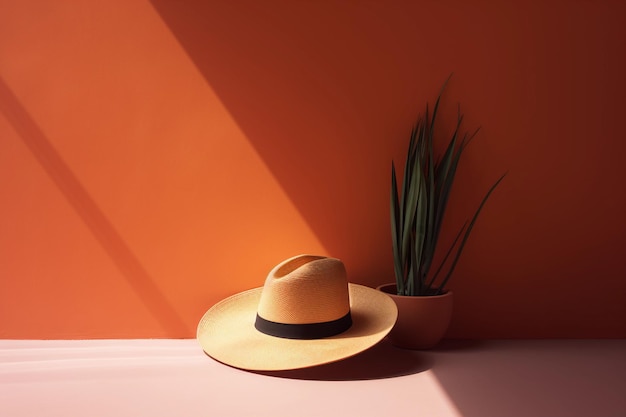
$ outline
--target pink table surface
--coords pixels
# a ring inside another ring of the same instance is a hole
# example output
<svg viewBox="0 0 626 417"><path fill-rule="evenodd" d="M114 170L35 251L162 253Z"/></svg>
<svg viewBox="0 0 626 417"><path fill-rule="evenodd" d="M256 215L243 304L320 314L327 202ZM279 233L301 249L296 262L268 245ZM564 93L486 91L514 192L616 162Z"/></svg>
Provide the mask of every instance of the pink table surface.
<svg viewBox="0 0 626 417"><path fill-rule="evenodd" d="M626 340L567 340L448 342L439 350L419 352L396 349L384 341L370 350L344 361L305 370L266 374L247 372L224 366L205 355L194 340L128 340L26 341L0 340L0 417L37 416L387 416L500 416L504 417L527 416L578 416L593 417L626 416Z"/></svg>

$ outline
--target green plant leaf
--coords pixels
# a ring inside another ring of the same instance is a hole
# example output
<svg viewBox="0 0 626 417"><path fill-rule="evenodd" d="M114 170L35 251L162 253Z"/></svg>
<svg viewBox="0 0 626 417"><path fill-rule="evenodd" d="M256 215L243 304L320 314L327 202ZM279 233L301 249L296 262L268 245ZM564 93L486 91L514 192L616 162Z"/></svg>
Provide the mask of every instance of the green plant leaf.
<svg viewBox="0 0 626 417"><path fill-rule="evenodd" d="M415 218L418 204L419 192L419 184L421 180L422 174L419 163L419 159L415 159L416 166L411 171L410 184L408 188L408 195L406 201L406 209L404 215L404 223L402 233L402 255L403 259L407 259L410 251L409 244L411 240L413 230L412 230L415 225Z"/></svg>
<svg viewBox="0 0 626 417"><path fill-rule="evenodd" d="M452 252L467 225L467 220L461 228L453 241L436 271L432 276L432 277L428 284L429 287L432 287L436 281L436 280L444 265L446 264L447 260Z"/></svg>
<svg viewBox="0 0 626 417"><path fill-rule="evenodd" d="M403 268L402 266L401 251L399 245L400 223L400 211L397 192L397 184L394 164L392 163L392 174L391 197L390 199L391 203L390 211L391 219L392 242L393 248L394 268L396 283L398 290L403 290L404 286L402 272Z"/></svg>
<svg viewBox="0 0 626 417"><path fill-rule="evenodd" d="M444 82L441 88L435 103L433 110L432 121L430 125L430 136L432 137L434 134L434 129L436 117L438 110L440 101L444 91L447 85L453 74L450 74L446 80Z"/></svg>
<svg viewBox="0 0 626 417"><path fill-rule="evenodd" d="M415 234L414 238L415 244L414 251L415 255L414 262L415 276L420 282L420 286L421 288L422 270L421 266L423 255L426 232L427 200L425 180L425 176L421 174L418 189L418 194L415 224Z"/></svg>
<svg viewBox="0 0 626 417"><path fill-rule="evenodd" d="M444 288L454 270L465 245L467 241L475 223L483 207L488 199L492 193L504 178L507 174L505 173L493 184L481 202L479 206L471 220L460 244L450 268L447 273L439 288L440 292Z"/></svg>

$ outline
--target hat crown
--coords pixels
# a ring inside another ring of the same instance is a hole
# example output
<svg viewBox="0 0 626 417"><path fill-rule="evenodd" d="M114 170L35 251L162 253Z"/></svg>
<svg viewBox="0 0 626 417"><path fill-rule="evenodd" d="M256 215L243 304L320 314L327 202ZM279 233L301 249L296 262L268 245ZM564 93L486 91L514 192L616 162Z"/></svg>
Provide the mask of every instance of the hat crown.
<svg viewBox="0 0 626 417"><path fill-rule="evenodd" d="M339 319L349 313L350 305L347 276L344 264L338 259L312 255L299 255L282 262L272 269L265 282L261 295L257 312L259 316L266 320L278 323L289 324L306 324L327 322Z"/></svg>

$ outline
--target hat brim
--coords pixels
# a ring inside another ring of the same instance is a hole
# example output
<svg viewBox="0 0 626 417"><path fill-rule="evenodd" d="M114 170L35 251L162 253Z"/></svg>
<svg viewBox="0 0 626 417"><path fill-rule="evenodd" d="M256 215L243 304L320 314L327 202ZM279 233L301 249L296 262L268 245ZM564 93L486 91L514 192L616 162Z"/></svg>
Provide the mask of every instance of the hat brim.
<svg viewBox="0 0 626 417"><path fill-rule="evenodd" d="M209 309L202 318L197 328L197 339L205 352L210 356L220 362L241 369L263 371L298 369L334 362L357 354L376 344L386 336L395 323L397 316L397 308L393 300L382 292L365 286L349 283L352 326L343 333L322 339L306 340L287 339L263 334L254 327L255 318L262 288L256 288L226 298Z"/></svg>

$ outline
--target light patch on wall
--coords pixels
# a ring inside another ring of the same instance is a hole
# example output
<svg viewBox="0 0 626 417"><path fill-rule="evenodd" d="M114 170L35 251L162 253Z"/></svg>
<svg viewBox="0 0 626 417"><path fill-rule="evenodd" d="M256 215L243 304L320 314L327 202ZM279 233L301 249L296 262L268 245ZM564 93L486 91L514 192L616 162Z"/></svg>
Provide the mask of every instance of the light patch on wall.
<svg viewBox="0 0 626 417"><path fill-rule="evenodd" d="M40 310L31 312L31 319L17 318L2 328L4 337L87 337L149 336L191 337L199 314L224 295L261 284L272 265L299 252L326 252L315 236L200 74L149 4L78 4L62 1L46 12L31 16L29 4L15 5L2 17L0 46L8 58L1 61L3 111L9 123L1 125L3 148L14 148L27 163L2 165L6 176L37 185L21 192L30 203L23 204L5 192L0 214L4 225L36 221L41 227L32 233L2 233L3 258L10 259L20 252L21 262L1 262L3 284L32 299L34 294L16 288L37 286L44 281L47 294L29 305ZM75 254L89 250L81 259L93 259L76 267ZM2 291L3 297L13 297L17 292ZM64 277L54 283L47 282L48 277ZM123 324L127 316L142 318ZM99 294L84 290L96 285ZM61 249L30 251L32 247ZM50 222L64 227L43 227ZM146 307L153 320L145 316Z"/></svg>

